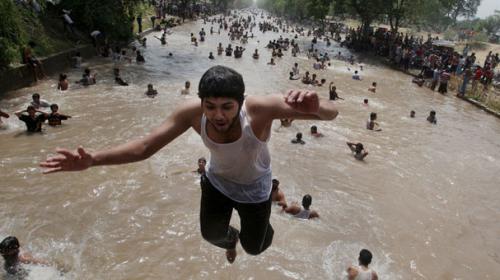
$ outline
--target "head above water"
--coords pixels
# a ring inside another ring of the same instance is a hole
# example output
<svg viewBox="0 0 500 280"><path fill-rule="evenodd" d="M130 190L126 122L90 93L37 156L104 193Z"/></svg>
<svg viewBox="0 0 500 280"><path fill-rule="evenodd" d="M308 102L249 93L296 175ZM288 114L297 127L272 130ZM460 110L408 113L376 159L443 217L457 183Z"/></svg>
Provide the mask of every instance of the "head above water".
<svg viewBox="0 0 500 280"><path fill-rule="evenodd" d="M276 191L277 190L280 183L278 179L272 179L272 191Z"/></svg>
<svg viewBox="0 0 500 280"><path fill-rule="evenodd" d="M363 102L364 104L368 104L368 99L364 99Z"/></svg>
<svg viewBox="0 0 500 280"><path fill-rule="evenodd" d="M357 143L355 146L355 151L356 153L360 153L364 148L363 144L361 143Z"/></svg>
<svg viewBox="0 0 500 280"><path fill-rule="evenodd" d="M50 105L50 107L51 111L53 112L57 112L59 108L58 105L59 104L54 104L56 103Z"/></svg>
<svg viewBox="0 0 500 280"><path fill-rule="evenodd" d="M415 117L415 112L413 109L410 113L410 117L413 118Z"/></svg>
<svg viewBox="0 0 500 280"><path fill-rule="evenodd" d="M310 131L312 134L316 134L317 132L317 127L313 125L312 127L311 125Z"/></svg>
<svg viewBox="0 0 500 280"><path fill-rule="evenodd" d="M358 260L360 265L362 265L368 267L372 260L372 253L368 250L366 249L362 249L359 254Z"/></svg>
<svg viewBox="0 0 500 280"><path fill-rule="evenodd" d="M40 99L40 95L37 93L35 93L32 95L32 99L35 100L39 100Z"/></svg>
<svg viewBox="0 0 500 280"><path fill-rule="evenodd" d="M296 134L296 138L297 140L301 140L302 138L302 132L301 134L300 132Z"/></svg>
<svg viewBox="0 0 500 280"><path fill-rule="evenodd" d="M20 245L18 240L15 236L10 236L5 238L1 243L0 241L0 254L3 256L8 256L16 254L16 256L19 252L19 249Z"/></svg>
<svg viewBox="0 0 500 280"><path fill-rule="evenodd" d="M311 195L307 194L305 196L304 194L302 201L302 205L305 209L309 209L309 208L312 203L312 199Z"/></svg>
<svg viewBox="0 0 500 280"><path fill-rule="evenodd" d="M370 120L376 120L377 118L377 114L373 112L370 114Z"/></svg>

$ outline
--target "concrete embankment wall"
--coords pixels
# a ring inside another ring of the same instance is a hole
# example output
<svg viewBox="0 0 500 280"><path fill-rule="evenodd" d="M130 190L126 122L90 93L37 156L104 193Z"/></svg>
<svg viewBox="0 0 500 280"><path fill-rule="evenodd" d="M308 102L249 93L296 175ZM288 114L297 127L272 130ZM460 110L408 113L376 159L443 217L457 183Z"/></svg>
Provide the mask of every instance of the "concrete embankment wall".
<svg viewBox="0 0 500 280"><path fill-rule="evenodd" d="M86 45L71 49L42 58L39 58L42 62L46 75L52 75L57 74L72 66L72 58L76 52L80 52L83 58L89 58L95 55L95 50L92 45ZM4 92L15 90L29 86L33 83L34 79L32 71L28 65L19 65L19 66L8 69L0 73L0 95Z"/></svg>
<svg viewBox="0 0 500 280"><path fill-rule="evenodd" d="M86 59L90 58L96 55L95 50L92 45L84 45L78 47L54 54L47 57L39 58L42 62L46 75L56 75L65 72L65 69L72 67L72 58L76 52L80 52L82 57ZM32 71L28 65L19 65L19 66L7 69L0 73L0 95L5 92L15 90L29 86L33 83L34 79ZM137 35L142 37L154 31L150 28Z"/></svg>

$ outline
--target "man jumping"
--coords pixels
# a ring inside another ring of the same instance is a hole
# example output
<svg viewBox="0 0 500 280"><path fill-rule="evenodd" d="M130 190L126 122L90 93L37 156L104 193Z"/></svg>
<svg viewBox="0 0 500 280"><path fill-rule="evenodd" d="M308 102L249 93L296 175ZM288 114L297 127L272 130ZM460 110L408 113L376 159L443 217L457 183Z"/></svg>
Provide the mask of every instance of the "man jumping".
<svg viewBox="0 0 500 280"><path fill-rule="evenodd" d="M93 166L123 164L147 159L190 128L194 129L201 137L203 142L210 151L210 158L206 173L202 176L201 185L200 227L203 238L216 246L226 249L227 260L231 263L236 259L236 246L239 241L246 252L253 255L258 255L268 248L272 242L274 230L270 224L272 175L270 165L270 156L267 145L270 137L273 119L299 119L332 120L339 114L331 101L321 100L315 92L291 90L285 96L273 95L244 97L245 88L242 76L232 69L222 66L214 66L205 72L200 81L198 90L201 101L190 100L181 105L158 127L145 137L108 149L90 153L80 146L75 152L65 149L56 149L58 155L49 158L39 166L45 167L44 173L51 173L61 171L81 171ZM242 226L239 231L229 225L233 208L238 211Z"/></svg>

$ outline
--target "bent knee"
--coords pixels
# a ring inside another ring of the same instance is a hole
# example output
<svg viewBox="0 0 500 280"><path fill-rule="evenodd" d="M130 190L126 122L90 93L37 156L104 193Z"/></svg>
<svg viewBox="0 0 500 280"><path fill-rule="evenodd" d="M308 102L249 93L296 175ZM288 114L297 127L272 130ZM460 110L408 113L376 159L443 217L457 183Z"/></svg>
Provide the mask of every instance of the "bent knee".
<svg viewBox="0 0 500 280"><path fill-rule="evenodd" d="M257 255L261 254L264 250L263 248L262 250L262 246L258 246L251 244L253 245L243 244L243 243L241 244L246 253L250 255Z"/></svg>

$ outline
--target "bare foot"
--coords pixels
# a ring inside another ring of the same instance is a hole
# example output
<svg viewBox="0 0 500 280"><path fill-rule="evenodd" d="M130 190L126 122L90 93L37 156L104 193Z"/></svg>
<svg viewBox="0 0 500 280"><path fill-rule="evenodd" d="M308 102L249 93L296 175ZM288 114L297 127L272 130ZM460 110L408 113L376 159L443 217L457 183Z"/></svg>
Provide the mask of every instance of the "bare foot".
<svg viewBox="0 0 500 280"><path fill-rule="evenodd" d="M233 249L227 249L226 252L226 257L229 263L231 264L235 261L237 254L236 247L239 241L239 239L237 236L235 243L235 245Z"/></svg>
<svg viewBox="0 0 500 280"><path fill-rule="evenodd" d="M234 249L230 249L226 250L226 257L228 261L228 262L232 264L234 262L237 255L237 252L235 247Z"/></svg>

